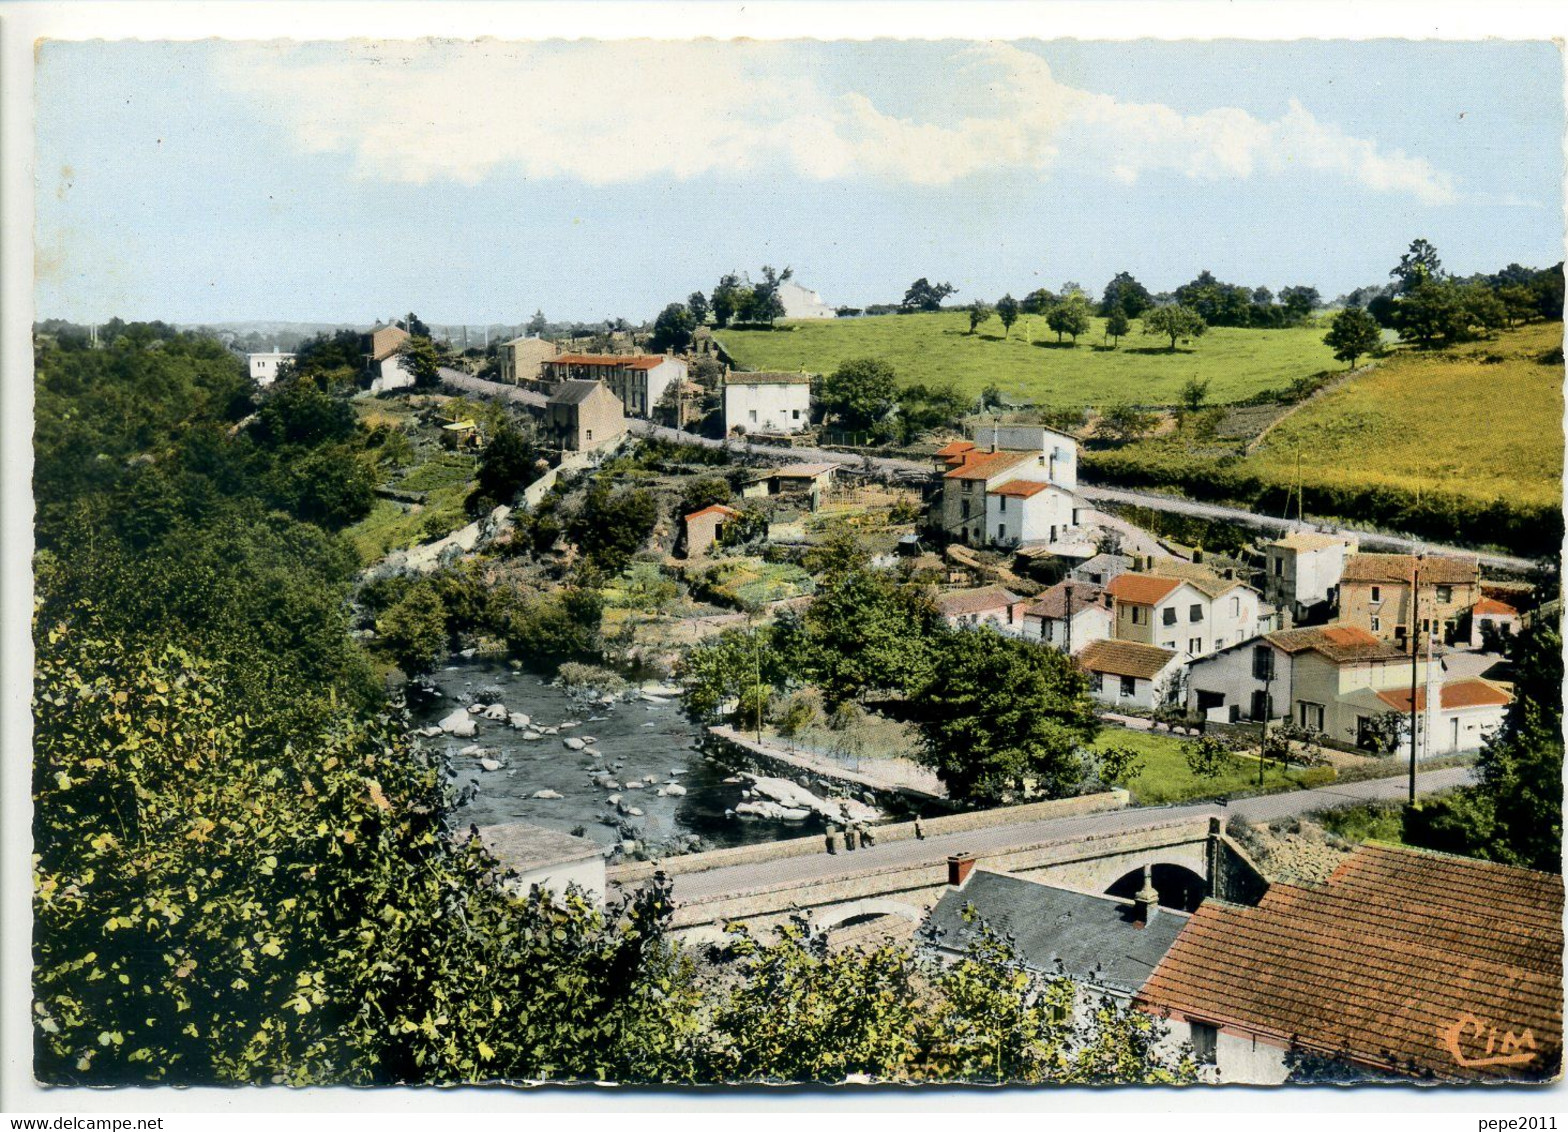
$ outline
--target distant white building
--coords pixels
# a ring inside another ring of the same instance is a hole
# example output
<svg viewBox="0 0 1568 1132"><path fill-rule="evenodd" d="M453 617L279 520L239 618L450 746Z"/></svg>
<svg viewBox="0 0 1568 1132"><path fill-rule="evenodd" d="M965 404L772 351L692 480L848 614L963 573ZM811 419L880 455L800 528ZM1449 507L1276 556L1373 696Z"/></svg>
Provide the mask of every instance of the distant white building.
<svg viewBox="0 0 1568 1132"><path fill-rule="evenodd" d="M1267 558L1264 587L1266 599L1288 617L1291 624L1313 615L1314 608L1326 615L1329 606L1337 600L1339 585L1347 557L1358 552L1357 539L1311 532L1295 532L1265 546Z"/></svg>
<svg viewBox="0 0 1568 1132"><path fill-rule="evenodd" d="M370 391L376 393L412 386L414 382L413 374L403 365L402 349L411 337L409 333L396 325L376 326L371 333L371 351L367 360L371 376Z"/></svg>
<svg viewBox="0 0 1568 1132"><path fill-rule="evenodd" d="M296 357L295 353L279 352L275 350L271 352L252 353L248 355L249 375L257 384L264 387L273 383L277 378L281 367L286 363L292 363Z"/></svg>
<svg viewBox="0 0 1568 1132"><path fill-rule="evenodd" d="M570 380L603 381L621 401L626 415L651 419L670 387L688 380L688 366L686 360L667 355L630 354L620 355L561 354L543 359L540 364L540 378L552 391L559 383Z"/></svg>
<svg viewBox="0 0 1568 1132"><path fill-rule="evenodd" d="M785 312L783 317L787 319L830 319L836 317L836 311L824 302L819 294L792 281L786 281L778 286L778 295L783 303Z"/></svg>
<svg viewBox="0 0 1568 1132"><path fill-rule="evenodd" d="M998 426L978 429L975 440L950 443L935 454L943 491L933 504L933 522L948 536L972 546L988 545L1009 547L1032 543L1054 543L1078 535L1086 509L1074 494L1078 453L1073 437L1041 426Z"/></svg>
<svg viewBox="0 0 1568 1132"><path fill-rule="evenodd" d="M796 433L810 426L810 374L783 372L759 372L755 373L731 373L724 378L723 395L724 426L727 436L742 430L746 433Z"/></svg>

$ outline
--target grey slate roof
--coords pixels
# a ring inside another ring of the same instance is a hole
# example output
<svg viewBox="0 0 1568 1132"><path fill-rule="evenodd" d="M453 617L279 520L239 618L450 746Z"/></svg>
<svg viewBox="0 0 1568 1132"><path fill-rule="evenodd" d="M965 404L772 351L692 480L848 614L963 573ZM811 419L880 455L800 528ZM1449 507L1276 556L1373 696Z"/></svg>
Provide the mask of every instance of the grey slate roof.
<svg viewBox="0 0 1568 1132"><path fill-rule="evenodd" d="M1190 918L1184 913L1161 907L1147 926L1138 927L1132 917L1132 902L1074 891L1011 875L975 869L962 888L945 891L926 923L942 932L936 946L948 951L962 951L978 926L963 922L963 908L970 903L991 928L1011 940L1013 949L1026 966L1045 974L1063 973L1077 981L1129 994L1139 991Z"/></svg>
<svg viewBox="0 0 1568 1132"><path fill-rule="evenodd" d="M600 387L600 383L596 381L574 379L562 382L559 388L549 397L549 402L553 404L573 405L582 403L592 394L595 389Z"/></svg>

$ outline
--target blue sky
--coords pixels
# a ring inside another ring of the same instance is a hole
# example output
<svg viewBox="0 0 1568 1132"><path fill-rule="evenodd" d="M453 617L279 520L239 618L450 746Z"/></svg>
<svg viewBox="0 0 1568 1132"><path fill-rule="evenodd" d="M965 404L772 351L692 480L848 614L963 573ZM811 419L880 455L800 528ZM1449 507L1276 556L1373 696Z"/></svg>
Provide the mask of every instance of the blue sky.
<svg viewBox="0 0 1568 1132"><path fill-rule="evenodd" d="M558 319L645 318L728 270L787 265L835 305L895 300L917 275L954 282L962 300L1078 281L1097 293L1115 271L1130 270L1155 291L1172 288L1204 269L1248 285L1315 284L1328 296L1383 278L1412 237L1426 236L1459 273L1563 258L1562 62L1552 44L1373 42L901 43L254 44L250 43L47 43L37 68L37 301L39 317L366 321L412 308L432 322L521 322L537 308Z"/></svg>

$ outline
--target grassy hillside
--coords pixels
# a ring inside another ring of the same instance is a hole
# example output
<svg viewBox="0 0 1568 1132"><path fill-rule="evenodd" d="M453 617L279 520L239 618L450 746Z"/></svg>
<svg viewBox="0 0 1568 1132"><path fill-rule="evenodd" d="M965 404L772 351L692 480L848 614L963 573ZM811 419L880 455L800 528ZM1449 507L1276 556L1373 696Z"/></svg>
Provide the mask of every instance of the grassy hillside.
<svg viewBox="0 0 1568 1132"><path fill-rule="evenodd" d="M1023 316L1004 340L1000 321L993 318L971 336L963 311L836 320L781 322L773 331L720 331L719 340L741 366L827 373L848 357L875 356L890 360L905 383L951 384L974 396L993 383L1013 400L1057 408L1107 404L1124 400L1146 405L1175 405L1182 387L1191 377L1210 380L1209 399L1216 404L1244 400L1338 366L1322 342L1323 331L1317 327L1283 330L1242 330L1214 327L1203 337L1170 353L1165 340L1144 336L1139 322L1116 349L1103 342L1103 320L1094 319L1091 331L1072 346L1070 338L1058 346L1043 317Z"/></svg>
<svg viewBox="0 0 1568 1132"><path fill-rule="evenodd" d="M1399 353L1375 370L1307 404L1278 425L1244 466L1275 481L1291 481L1300 453L1302 480L1318 485L1363 484L1426 492L1443 491L1482 501L1510 499L1529 504L1554 504L1560 499L1563 468L1563 367L1560 351L1552 363L1541 360L1562 345L1562 324L1541 322L1509 332L1492 341L1468 344L1443 354Z"/></svg>

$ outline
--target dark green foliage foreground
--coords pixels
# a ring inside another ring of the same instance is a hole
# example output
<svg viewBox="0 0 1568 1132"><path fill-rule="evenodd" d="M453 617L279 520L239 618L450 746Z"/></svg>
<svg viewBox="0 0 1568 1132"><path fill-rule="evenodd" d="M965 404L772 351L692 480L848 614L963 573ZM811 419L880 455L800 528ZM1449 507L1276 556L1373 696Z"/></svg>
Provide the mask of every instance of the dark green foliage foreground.
<svg viewBox="0 0 1568 1132"><path fill-rule="evenodd" d="M903 1079L1065 1081L1190 1080L1191 1064L1155 1052L1159 1020L1090 1002L1068 1017L1065 984L1021 971L1003 942L985 935L979 952L943 971L901 949L835 955L796 933L709 958L684 950L669 937L669 888L658 880L601 913L578 896L515 895L462 822L442 759L411 744L349 629L347 606L357 561L339 536L345 467L374 468L379 438L354 424L330 382L311 368L257 396L234 357L205 340L132 325L105 351L44 345L39 351L34 721L34 1074L48 1084L469 1082L504 1079L659 1081ZM543 650L561 627L598 621L577 589L487 602L480 578L452 571L376 595L412 664L454 630L484 618L518 651ZM845 606L875 605L883 624L863 655L844 659L843 678L864 684L923 671L923 654L891 631L904 599L859 585L843 587ZM645 501L634 491L593 500L594 511L641 525ZM593 550L612 561L624 548L607 538Z"/></svg>

